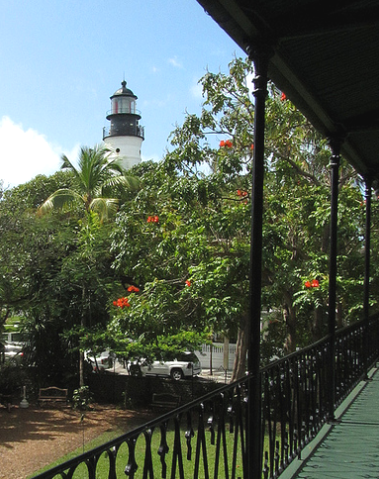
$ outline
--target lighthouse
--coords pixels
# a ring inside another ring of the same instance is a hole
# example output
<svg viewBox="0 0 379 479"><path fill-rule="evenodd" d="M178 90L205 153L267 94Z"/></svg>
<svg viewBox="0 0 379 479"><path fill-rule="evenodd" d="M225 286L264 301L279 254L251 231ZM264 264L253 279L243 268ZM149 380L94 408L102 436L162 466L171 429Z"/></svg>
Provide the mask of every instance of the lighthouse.
<svg viewBox="0 0 379 479"><path fill-rule="evenodd" d="M137 164L141 162L141 146L144 139L144 127L140 126L139 122L141 118L140 112L136 108L136 103L137 97L131 90L126 87L126 81L122 81L121 86L111 97L111 110L107 112L106 119L110 121L110 125L103 128L103 142L113 150L112 156L116 155L122 159L122 164L125 169L129 169Z"/></svg>

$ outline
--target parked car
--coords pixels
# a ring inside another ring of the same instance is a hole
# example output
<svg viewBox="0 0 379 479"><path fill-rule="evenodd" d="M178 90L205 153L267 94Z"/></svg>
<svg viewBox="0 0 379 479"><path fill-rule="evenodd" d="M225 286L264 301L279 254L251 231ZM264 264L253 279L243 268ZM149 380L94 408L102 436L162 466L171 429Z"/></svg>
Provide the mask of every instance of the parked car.
<svg viewBox="0 0 379 479"><path fill-rule="evenodd" d="M17 344L13 344L5 343L3 351L5 361L6 360L11 360L15 362L19 363L22 361L23 355L22 346Z"/></svg>
<svg viewBox="0 0 379 479"><path fill-rule="evenodd" d="M25 344L25 340L24 335L20 332L6 332L2 333L2 341L6 343L12 343L21 344Z"/></svg>
<svg viewBox="0 0 379 479"><path fill-rule="evenodd" d="M100 353L95 355L91 352L90 353L89 351L85 353L85 359L91 364L93 371L97 372L98 371L102 371L113 367L113 354L108 351L104 351Z"/></svg>
<svg viewBox="0 0 379 479"><path fill-rule="evenodd" d="M149 376L151 375L168 376L175 380L196 376L200 374L202 370L200 361L195 353L187 352L178 354L176 358L171 361L155 361L150 363L145 360L142 360L128 364L128 370L130 374L135 375Z"/></svg>

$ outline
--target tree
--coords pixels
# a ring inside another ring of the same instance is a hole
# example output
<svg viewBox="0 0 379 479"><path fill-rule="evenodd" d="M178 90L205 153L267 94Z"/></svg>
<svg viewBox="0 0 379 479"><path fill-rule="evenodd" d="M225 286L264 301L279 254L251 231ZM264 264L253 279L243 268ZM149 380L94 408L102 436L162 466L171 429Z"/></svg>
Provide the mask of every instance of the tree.
<svg viewBox="0 0 379 479"><path fill-rule="evenodd" d="M63 162L62 169L68 169L73 175L73 184L72 188L61 188L54 192L40 207L41 212L45 212L54 208L62 208L66 206L72 209L74 205L83 205L86 213L92 211L97 212L102 220L106 219L117 211L118 203L119 199L109 196L117 189L121 189L130 188L136 185L136 181L126 175L125 170L121 167L118 158L110 159L110 150L102 146L96 146L93 148L82 147L80 152L77 168L64 154L62 158Z"/></svg>
<svg viewBox="0 0 379 479"><path fill-rule="evenodd" d="M207 73L200 81L203 87L204 107L200 117L188 113L182 126L178 126L172 134L173 151L167 154L162 164L144 172L140 194L120 211L113 239L113 247L116 257L115 267L140 289L129 302L130 306L119 311L111 325L131 338L130 349L141 343L137 338L142 338L146 344L158 335L168 337L182 331L237 333L237 354L234 371L234 379L244 373L247 342L248 293L249 273L251 164L253 152L253 126L254 110L245 79L251 72L251 63L236 59L231 63L229 75ZM278 324L282 326L281 343L276 349L280 354L323 334L327 302L329 222L329 183L328 164L330 153L325 141L284 95L271 85L267 106L267 126L263 281L263 304L270 312L272 325L266 334ZM348 164L343 164L341 183L341 212L349 211L349 217L340 216L340 247L344 285L358 286L360 282L360 269L350 267L357 262L362 246L362 221L361 194L357 176ZM345 290L338 295L341 313L347 320L354 319L357 300ZM304 284L309 280L317 281L319 286L308 289ZM149 216L159 221L148 222Z"/></svg>
<svg viewBox="0 0 379 479"><path fill-rule="evenodd" d="M117 211L119 200L112 193L136 186L136 181L127 175L117 160L109 157L110 151L104 147L96 146L92 148L81 148L77 167L64 155L62 168L70 171L73 177L73 183L71 188L61 188L52 193L39 209L42 214L56 208L66 211L73 211L79 214L84 210L84 220L79 220L77 251L70 255L64 266L69 267L70 284L80 288L80 298L76 297L77 311L79 310L80 324L77 340L85 335L87 326L91 321L96 305L94 298L94 290L100 295L96 282L99 278L97 274L100 262L95 254L95 238L100 225L97 218L103 222ZM79 378L80 386L84 386L84 348L79 347Z"/></svg>

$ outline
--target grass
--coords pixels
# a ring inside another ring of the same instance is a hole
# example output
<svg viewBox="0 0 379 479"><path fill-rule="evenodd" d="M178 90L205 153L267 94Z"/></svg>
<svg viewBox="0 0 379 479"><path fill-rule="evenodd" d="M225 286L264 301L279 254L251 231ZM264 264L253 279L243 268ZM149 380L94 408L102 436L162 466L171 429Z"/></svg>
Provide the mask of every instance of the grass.
<svg viewBox="0 0 379 479"><path fill-rule="evenodd" d="M85 452L95 448L123 434L125 432L119 428L114 430L105 432L85 445ZM41 469L35 472L31 475L26 478L30 479L36 475L46 471L52 468L69 460L74 458L83 453L83 447L79 447L73 451L63 456L57 460Z"/></svg>
<svg viewBox="0 0 379 479"><path fill-rule="evenodd" d="M191 441L192 451L192 457L191 461L187 460L187 445L185 435L185 427L180 432L181 449L183 457L184 478L194 478L195 463L197 440L197 431ZM225 447L227 450L227 460L221 459L219 467L218 477L226 477L225 467L229 468L229 476L233 466L232 459L232 453L235 439L235 435L226 431L225 438ZM161 437L160 430L156 429L153 433L151 446L154 477L161 477L161 470L162 466L160 458L157 452L160 445ZM143 435L138 438L136 443L135 456L136 463L138 464L138 469L134 477L138 479L143 477L143 470L145 458L146 441ZM129 455L128 447L125 443L121 445L117 455L116 466L116 471L117 477L121 478L125 477L125 467L128 463ZM206 431L205 448L207 452L206 456L211 477L214 476L214 469L216 462L216 445L212 445L210 432ZM167 467L167 477L171 477L171 469L173 461L173 454L175 434L173 429L167 431L167 442L169 446L169 451L166 455L165 460ZM96 472L96 479L107 479L109 472L109 459L106 453L103 453L98 462ZM105 433L86 445L87 451L108 441L122 434L122 431L114 431ZM34 473L30 478L53 467L77 456L84 451L80 448L68 454L46 467ZM243 473L242 458L240 441L238 437L237 456L235 466L238 471L235 477L242 477ZM88 474L87 467L83 464L76 469L72 479L88 479ZM205 477L204 466L204 456L201 451L199 465L199 477ZM176 477L179 477L179 464L177 460L176 465ZM223 452L224 445L221 441L220 456L223 459Z"/></svg>

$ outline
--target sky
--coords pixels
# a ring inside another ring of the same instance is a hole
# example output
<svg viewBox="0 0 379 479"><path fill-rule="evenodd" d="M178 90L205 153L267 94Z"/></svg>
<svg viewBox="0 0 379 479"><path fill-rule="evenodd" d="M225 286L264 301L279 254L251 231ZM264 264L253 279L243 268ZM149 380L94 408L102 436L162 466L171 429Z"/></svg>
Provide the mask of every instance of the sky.
<svg viewBox="0 0 379 479"><path fill-rule="evenodd" d="M170 147L169 136L177 124L182 125L186 113L200 113L202 97L198 81L208 70L215 73L228 71L228 64L235 56L244 58L245 54L214 21L195 0L0 0L1 13L0 23L0 178L6 187L24 183L40 174L49 175L60 169L62 153L74 161L81 145L90 147L102 142L102 129L110 123L106 119L106 113L110 108L110 96L120 87L123 79L138 98L137 105L142 117L140 123L145 129L145 139L142 145L142 159L159 161Z"/></svg>

